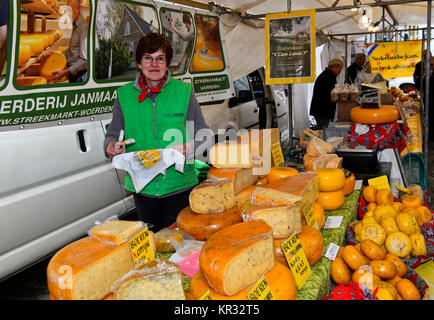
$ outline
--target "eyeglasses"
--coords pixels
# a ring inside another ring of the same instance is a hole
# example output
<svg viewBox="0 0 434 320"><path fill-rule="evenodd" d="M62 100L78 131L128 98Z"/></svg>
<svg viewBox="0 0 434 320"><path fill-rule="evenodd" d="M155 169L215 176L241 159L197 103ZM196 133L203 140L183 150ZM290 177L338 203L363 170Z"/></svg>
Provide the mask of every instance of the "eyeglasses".
<svg viewBox="0 0 434 320"><path fill-rule="evenodd" d="M156 58L151 57L153 56L148 55L144 55L142 58L142 62L146 64L153 64L151 63L155 60L157 63L158 64L164 64L166 63L166 59L164 55L157 56Z"/></svg>

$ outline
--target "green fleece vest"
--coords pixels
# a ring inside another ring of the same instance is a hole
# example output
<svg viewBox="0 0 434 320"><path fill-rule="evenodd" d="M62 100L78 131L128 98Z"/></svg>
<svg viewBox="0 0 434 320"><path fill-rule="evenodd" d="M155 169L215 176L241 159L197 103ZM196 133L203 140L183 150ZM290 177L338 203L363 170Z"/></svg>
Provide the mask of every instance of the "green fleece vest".
<svg viewBox="0 0 434 320"><path fill-rule="evenodd" d="M187 142L186 118L191 92L191 85L184 83L169 76L167 83L163 86L155 101L155 105L151 98L147 97L143 102L138 103L138 97L141 92L134 87L134 82L129 83L119 88L118 89L118 96L125 122L125 139L135 138L136 143L126 146L126 152L154 149L163 149L175 141L174 136L182 137L182 143ZM194 169L194 164L186 164L184 166L184 173L178 172L173 165L167 169L165 177L160 174L138 193L156 196L162 196L195 185L199 182ZM127 173L124 179L125 189L136 193L131 176Z"/></svg>

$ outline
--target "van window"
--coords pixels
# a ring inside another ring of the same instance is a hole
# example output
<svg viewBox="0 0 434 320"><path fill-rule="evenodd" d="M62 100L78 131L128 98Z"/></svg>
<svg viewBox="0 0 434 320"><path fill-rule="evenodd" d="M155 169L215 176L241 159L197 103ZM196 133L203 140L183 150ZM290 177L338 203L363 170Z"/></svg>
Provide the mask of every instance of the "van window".
<svg viewBox="0 0 434 320"><path fill-rule="evenodd" d="M235 81L234 82L235 97L229 99L229 108L234 107L239 104L242 103L250 102L250 101L254 100L254 98L248 77L249 76L245 76Z"/></svg>

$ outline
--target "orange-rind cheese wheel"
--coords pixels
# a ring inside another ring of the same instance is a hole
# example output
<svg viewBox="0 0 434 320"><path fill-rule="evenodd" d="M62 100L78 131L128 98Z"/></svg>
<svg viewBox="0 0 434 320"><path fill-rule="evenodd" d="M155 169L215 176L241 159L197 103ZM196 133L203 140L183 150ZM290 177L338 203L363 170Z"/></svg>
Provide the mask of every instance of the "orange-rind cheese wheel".
<svg viewBox="0 0 434 320"><path fill-rule="evenodd" d="M370 108L356 107L351 110L351 119L354 123L367 124L378 124L391 123L396 121L401 118L397 106L391 105L382 105L378 108Z"/></svg>
<svg viewBox="0 0 434 320"><path fill-rule="evenodd" d="M41 60L40 67L40 75L47 78L51 78L52 74L54 70L61 70L65 69L67 62L66 57L62 53L54 52L45 59Z"/></svg>
<svg viewBox="0 0 434 320"><path fill-rule="evenodd" d="M32 55L32 51L29 45L28 44L20 43L18 58L18 66L22 66L26 64L30 59Z"/></svg>

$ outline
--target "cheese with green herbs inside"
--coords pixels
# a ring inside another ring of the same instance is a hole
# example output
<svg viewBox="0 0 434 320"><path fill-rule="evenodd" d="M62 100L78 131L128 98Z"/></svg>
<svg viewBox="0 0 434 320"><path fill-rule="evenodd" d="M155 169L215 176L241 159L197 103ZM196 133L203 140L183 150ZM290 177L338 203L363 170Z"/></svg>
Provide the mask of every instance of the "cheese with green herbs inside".
<svg viewBox="0 0 434 320"><path fill-rule="evenodd" d="M223 212L237 205L236 199L231 179L224 179L215 181L209 180L204 181L197 186L190 192L189 199L191 209L195 212L204 214L216 212Z"/></svg>

